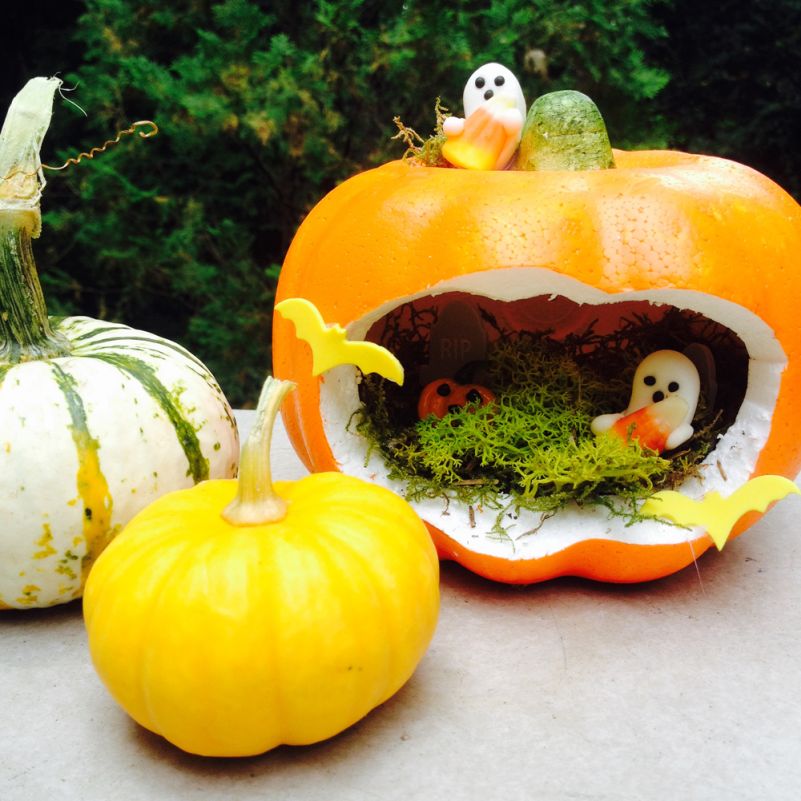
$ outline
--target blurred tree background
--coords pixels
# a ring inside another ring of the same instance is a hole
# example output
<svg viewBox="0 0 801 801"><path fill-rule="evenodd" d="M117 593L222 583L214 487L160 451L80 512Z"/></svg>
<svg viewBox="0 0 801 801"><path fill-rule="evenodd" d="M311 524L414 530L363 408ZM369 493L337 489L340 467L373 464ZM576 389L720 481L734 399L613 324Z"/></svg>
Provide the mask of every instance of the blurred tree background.
<svg viewBox="0 0 801 801"><path fill-rule="evenodd" d="M672 147L733 157L768 174L798 197L801 192L801 0L721 0L713 4L674 0L510 0L470 1L288 0L61 0L58 4L32 1L6 9L0 78L0 101L4 109L29 76L58 74L65 79L65 97L81 106L58 100L43 156L51 165L99 144L138 119L155 119L162 133L147 143L132 137L99 158L50 177L44 200L45 231L35 250L52 313L83 313L124 322L168 336L186 345L211 367L234 405L251 406L269 364L272 297L281 261L301 219L324 193L355 172L401 155L404 146L392 140L395 114L422 133L431 131L435 98L458 112L464 80L480 62L499 60L518 74L529 102L543 92L572 87L592 95L603 112L616 147Z"/></svg>

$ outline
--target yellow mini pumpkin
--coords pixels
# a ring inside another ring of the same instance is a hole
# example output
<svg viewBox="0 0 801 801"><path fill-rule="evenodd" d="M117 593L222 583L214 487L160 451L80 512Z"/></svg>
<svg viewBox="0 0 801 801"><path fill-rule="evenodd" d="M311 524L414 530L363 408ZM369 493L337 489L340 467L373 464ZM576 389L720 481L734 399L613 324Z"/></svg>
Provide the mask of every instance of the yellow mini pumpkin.
<svg viewBox="0 0 801 801"><path fill-rule="evenodd" d="M409 505L390 491L338 473L316 474L295 482L277 482L273 491L269 468L269 435L280 400L292 384L268 380L259 405L259 419L244 449L240 480L210 481L166 496L143 510L99 558L87 581L84 608L91 654L98 672L114 697L136 721L187 751L201 755L240 756L261 753L280 744L310 744L340 732L393 695L410 678L434 631L438 609L438 561L425 527Z"/></svg>

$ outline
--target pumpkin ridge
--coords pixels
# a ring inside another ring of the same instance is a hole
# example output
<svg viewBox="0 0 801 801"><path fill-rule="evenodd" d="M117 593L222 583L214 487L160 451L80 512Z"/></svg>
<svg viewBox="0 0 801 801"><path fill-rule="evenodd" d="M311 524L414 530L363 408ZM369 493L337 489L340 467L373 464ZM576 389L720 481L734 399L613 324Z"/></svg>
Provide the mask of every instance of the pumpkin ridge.
<svg viewBox="0 0 801 801"><path fill-rule="evenodd" d="M90 329L70 337L72 342L81 342L92 338L100 334L104 334L110 332L119 332L120 329L129 330L128 327L121 324L114 324L99 328ZM60 327L68 324L75 320L88 319L81 317L65 317L57 320L56 324ZM53 316L50 321L54 321Z"/></svg>
<svg viewBox="0 0 801 801"><path fill-rule="evenodd" d="M374 643L376 627L383 629L385 640L382 647L373 651L370 661L370 680L362 687L362 694L352 694L347 713L348 725L352 725L394 694L409 677L387 642L398 643L402 638L393 622L392 611L383 592L375 592L375 588L385 586L380 581L381 575L374 568L366 552L349 543L349 526L354 519L364 519L363 515L354 514L350 520L341 517L337 520L317 518L317 536L308 539L305 546L314 557L317 566L330 582L323 592L334 594L330 587L352 585L352 596L358 595L357 587L374 590L369 597L361 596L360 607L371 612L369 618L363 612L355 616L350 604L343 602L340 618L343 629L362 642ZM316 740L285 726L285 740L288 744L303 745ZM358 565L361 574L358 580L354 580L354 569ZM386 527L379 516L372 516L379 526ZM382 668L376 667L377 659L382 659ZM374 555L374 549L370 548L369 556ZM361 511L350 507L349 512ZM357 665L356 669L361 671L363 666ZM396 681L400 673L402 680Z"/></svg>
<svg viewBox="0 0 801 801"><path fill-rule="evenodd" d="M375 498L356 507L349 507L341 492L341 481L336 485L322 478L338 476L334 473L318 473L310 475L299 486L304 488L309 496L320 499L323 507L330 513L336 512L335 523L328 519L320 529L315 544L317 552L322 554L329 564L335 564L337 555L346 552L350 559L358 563L366 576L371 580L366 583L371 587L383 586L387 574L393 572L387 558L375 562L353 538L352 531L381 531L384 543L392 543L393 554L406 550L419 550L423 554L429 543L428 539L396 538L384 521L396 514L404 511L397 495L391 494L379 504ZM402 676L400 687L408 678L409 673L404 663L395 659L393 653L387 652L387 680L378 692L376 703L382 703L394 694L397 688L392 681L392 677ZM383 628L391 630L391 638L396 642L403 640L403 626L398 626L398 611L385 595L377 593L374 600L382 607ZM405 583L405 578L396 574L395 578ZM434 561L434 569L438 574L438 563ZM358 520L358 526L351 525ZM399 564L404 561L398 557Z"/></svg>
<svg viewBox="0 0 801 801"><path fill-rule="evenodd" d="M115 367L138 381L163 410L172 424L179 442L188 461L189 466L187 474L192 476L194 483L209 479L209 460L204 456L195 430L182 414L180 409L170 396L165 386L158 378L153 368L142 360L120 354L104 353L92 353L84 357L100 360Z"/></svg>
<svg viewBox="0 0 801 801"><path fill-rule="evenodd" d="M108 352L113 353L119 350L125 350L127 354L138 354L150 360L159 359L164 360L169 358L172 354L167 354L160 347L146 347L147 343L154 346L163 345L157 340L150 340L134 337L120 337L114 340L106 340L96 343L87 343L89 347L85 350L76 351L72 355L80 357L95 355L94 345L111 345L111 348L98 348L98 356ZM210 380L208 370L199 360L186 358L186 367L208 384L210 388L215 388L215 384ZM185 356L185 352L175 348L175 354L180 357ZM164 341L164 346L169 349L169 345Z"/></svg>
<svg viewBox="0 0 801 801"><path fill-rule="evenodd" d="M185 348L177 343L148 332L135 329L123 324L117 324L96 330L88 330L76 335L72 335L71 326L66 324L68 338L73 349L72 356L83 357L93 354L95 350L105 351L107 347L113 353L120 347L131 352L139 352L150 358L157 357L163 359L167 358L170 352L184 358L187 368L203 381L218 397L223 397L223 393L205 364L197 357ZM119 332L117 337L99 340L91 340L99 332L113 332ZM90 317L61 318L58 328L63 323L86 320L91 322ZM226 406L225 417L234 426L234 419ZM131 343L143 343L153 347L132 346ZM76 348L75 343L80 341Z"/></svg>
<svg viewBox="0 0 801 801"><path fill-rule="evenodd" d="M136 632L139 636L139 643L143 657L140 677L147 677L148 671L154 669L151 664L151 653L155 648L146 617L147 610L154 614L154 619L169 619L169 612L173 582L180 582L183 574L192 568L191 543L187 542L183 547L177 547L170 555L170 567L159 575L157 584L147 608L143 607L135 616ZM148 682L140 679L132 683L130 690L136 699L136 705L134 717L140 724L162 736L166 736L165 732L169 729L169 712L165 721L157 701L149 690ZM147 553L139 554L134 558L146 564ZM151 542L151 547L157 547L155 542Z"/></svg>
<svg viewBox="0 0 801 801"><path fill-rule="evenodd" d="M115 345L119 343L141 342L164 347L184 357L202 370L205 375L208 371L200 359L177 343L162 338L155 335L145 336L146 332L137 331L126 326L91 330L70 338L73 344L80 342L84 345L89 345L96 347L107 345ZM118 332L119 336L100 340L92 339L99 334L111 332Z"/></svg>
<svg viewBox="0 0 801 801"><path fill-rule="evenodd" d="M125 326L120 326L121 335L112 339L107 339L94 342L86 341L83 346L88 350L76 349L72 354L78 357L84 357L102 355L106 352L116 353L113 347L125 350L130 353L139 353L151 359L169 360L171 352L184 359L186 369L202 380L217 397L224 400L225 396L212 374L202 361L180 345L170 340ZM236 423L229 406L225 402L223 409L224 417L233 427ZM100 351L100 346L111 346L107 352L105 347L98 353L93 352L95 347ZM131 345L138 342L153 346ZM124 332L129 332L138 336L126 336Z"/></svg>
<svg viewBox="0 0 801 801"><path fill-rule="evenodd" d="M342 518L333 523L328 520L323 531L324 536L319 537L315 543L315 551L326 566L326 575L334 575L334 570L345 579L351 581L354 564L358 564L362 572L364 585L374 588L381 586L379 573L365 554L349 543L349 522ZM350 717L354 722L362 718L371 709L387 700L397 690L393 681L403 667L393 655L393 649L384 647L382 655L385 661L383 670L377 672L372 686L373 696L367 700L367 710L364 709L365 701L360 698L354 698L350 711ZM373 591L372 596L372 605L365 603L363 607L373 609L376 605L380 610L381 626L390 632L388 639L396 643L403 638L394 624L392 610L384 593ZM360 630L368 635L373 624L368 620L365 626L365 614L358 615L358 625ZM384 681L377 680L380 674ZM404 675L404 682L408 677Z"/></svg>
<svg viewBox="0 0 801 801"><path fill-rule="evenodd" d="M99 452L100 442L90 433L85 407L78 391L77 381L54 362L51 366L56 384L64 396L71 421L71 434L77 450L79 466L77 476L77 488L83 505L82 528L86 546L86 552L82 561L82 574L84 582L97 557L106 545L113 531L110 526L113 502L106 479L100 467Z"/></svg>

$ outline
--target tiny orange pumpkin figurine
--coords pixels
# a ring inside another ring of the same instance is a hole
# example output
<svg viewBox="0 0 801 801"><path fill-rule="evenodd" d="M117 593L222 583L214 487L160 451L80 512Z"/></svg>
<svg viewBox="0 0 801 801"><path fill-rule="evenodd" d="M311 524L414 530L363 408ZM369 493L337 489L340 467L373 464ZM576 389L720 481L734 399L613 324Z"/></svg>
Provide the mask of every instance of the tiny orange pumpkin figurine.
<svg viewBox="0 0 801 801"><path fill-rule="evenodd" d="M431 414L441 419L450 412L469 405L482 406L491 403L495 398L494 393L487 388L477 384L461 384L451 379L445 378L430 382L421 392L418 403L418 415L422 420Z"/></svg>
<svg viewBox="0 0 801 801"><path fill-rule="evenodd" d="M717 399L725 422L696 471L676 488L690 497L729 496L755 476L774 474L794 479L801 467L801 336L797 304L801 293L801 208L785 191L760 173L730 160L672 151L606 152L587 164L568 144L576 138L548 135L549 125L563 135L564 104L576 99L557 93L538 100L529 112L515 169L482 171L424 166L403 159L352 177L323 198L302 223L285 259L277 292L278 300L298 295L310 299L327 319L344 327L351 338L389 343L388 334L406 326L409 341L426 340L423 312L435 313L447 299L475 305L530 331L534 319L556 319L562 340L577 339L588 319L621 344L646 335L650 324L671 314L692 328L698 347L709 349L721 365L718 374L734 388ZM477 507L424 496L413 503L427 524L442 559L453 559L485 577L522 584L568 574L615 582L643 581L667 575L691 563L713 543L704 526L680 527L658 519L625 520L577 502L548 515L513 509L499 522L504 497ZM309 351L283 320L275 319L273 353L276 374L297 382L300 389L283 411L287 431L299 455L312 470L342 470L406 492L406 483L395 475L350 420L362 407L360 373L346 365L312 378ZM591 132L593 147L604 137L596 110ZM759 517L753 514L733 527L734 536ZM409 376L415 367L407 357L404 366Z"/></svg>

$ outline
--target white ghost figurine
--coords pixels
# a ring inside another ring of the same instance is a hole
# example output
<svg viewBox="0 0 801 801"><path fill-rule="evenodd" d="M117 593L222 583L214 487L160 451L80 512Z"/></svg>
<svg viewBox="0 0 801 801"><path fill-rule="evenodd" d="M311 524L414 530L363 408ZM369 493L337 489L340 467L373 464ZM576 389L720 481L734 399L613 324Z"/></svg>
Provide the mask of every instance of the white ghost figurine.
<svg viewBox="0 0 801 801"><path fill-rule="evenodd" d="M619 414L605 414L592 419L591 429L595 435L612 430L625 438L632 426L641 428L644 435L647 426L651 438L645 444L659 451L674 449L689 439L694 432L691 423L696 410L700 392L700 376L694 364L687 356L673 350L658 350L645 357L635 371L628 408ZM638 438L635 431L632 436Z"/></svg>
<svg viewBox="0 0 801 801"><path fill-rule="evenodd" d="M519 143L526 114L526 104L520 83L510 70L501 64L490 62L476 69L466 83L463 95L464 118L448 117L443 121L443 132L447 139L442 151L445 158L455 166L471 169L503 169L508 165Z"/></svg>

